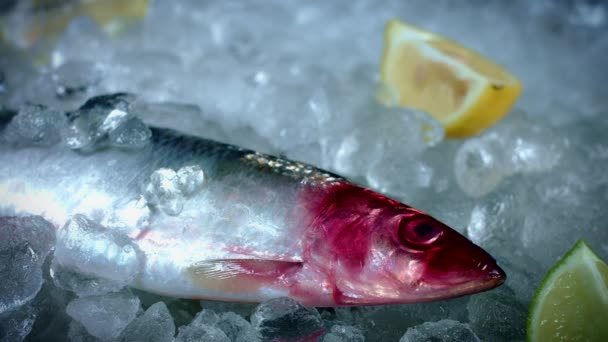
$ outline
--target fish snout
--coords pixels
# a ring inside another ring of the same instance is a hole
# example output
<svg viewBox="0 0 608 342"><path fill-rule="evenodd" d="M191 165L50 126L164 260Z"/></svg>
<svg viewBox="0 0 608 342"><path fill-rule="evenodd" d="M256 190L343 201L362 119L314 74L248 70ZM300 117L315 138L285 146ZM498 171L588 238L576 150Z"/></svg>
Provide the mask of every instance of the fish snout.
<svg viewBox="0 0 608 342"><path fill-rule="evenodd" d="M479 277L486 282L489 288L497 287L502 284L506 281L506 274L502 268L498 266L494 260L490 262L482 263L479 271L481 276Z"/></svg>

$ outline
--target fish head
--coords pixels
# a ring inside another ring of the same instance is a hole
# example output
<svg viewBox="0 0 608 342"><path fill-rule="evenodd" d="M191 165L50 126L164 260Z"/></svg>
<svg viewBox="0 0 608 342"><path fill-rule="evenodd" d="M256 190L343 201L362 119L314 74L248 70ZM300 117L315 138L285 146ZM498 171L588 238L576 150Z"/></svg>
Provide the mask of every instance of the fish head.
<svg viewBox="0 0 608 342"><path fill-rule="evenodd" d="M492 256L453 229L425 213L369 190L356 187L350 188L346 187L346 191L338 196L332 196L332 202L324 216L325 233L322 239L327 249L332 252L325 264L331 264L331 272L335 280L334 301L339 305L362 305L421 302L446 299L488 290L498 286L504 282L506 276Z"/></svg>
<svg viewBox="0 0 608 342"><path fill-rule="evenodd" d="M379 277L392 278L395 282L396 291L401 294L400 298L406 301L411 298L416 301L427 301L451 298L491 289L503 283L506 277L505 273L497 264L493 257L453 229L432 217L418 210L411 208L402 208L402 213L397 214L394 218L387 218L384 226L385 234L379 234L379 241L370 248L384 257Z"/></svg>

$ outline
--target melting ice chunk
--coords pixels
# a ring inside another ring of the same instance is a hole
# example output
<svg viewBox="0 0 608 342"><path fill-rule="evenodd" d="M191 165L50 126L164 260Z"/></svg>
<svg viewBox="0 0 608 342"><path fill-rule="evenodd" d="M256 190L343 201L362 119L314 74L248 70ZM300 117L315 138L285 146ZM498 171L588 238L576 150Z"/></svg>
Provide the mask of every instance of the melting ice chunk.
<svg viewBox="0 0 608 342"><path fill-rule="evenodd" d="M134 96L124 93L104 95L91 98L76 111L70 114L70 123L64 135L64 139L70 148L87 151L92 151L110 144L118 147L129 148L143 148L151 138L151 131L143 122L131 113L131 105L134 100Z"/></svg>
<svg viewBox="0 0 608 342"><path fill-rule="evenodd" d="M427 322L417 326L408 329L404 335L400 340L400 342L420 342L433 341L456 342L479 342L480 340L467 324L463 324L457 321L448 319L444 319L436 322Z"/></svg>
<svg viewBox="0 0 608 342"><path fill-rule="evenodd" d="M148 308L143 315L133 320L123 331L120 337L120 340L126 342L169 342L173 341L175 332L175 325L172 317L165 303L163 302L157 302Z"/></svg>
<svg viewBox="0 0 608 342"><path fill-rule="evenodd" d="M6 128L6 139L11 143L23 145L42 145L46 146L54 144L61 140L61 132L67 123L67 119L65 113L39 105L30 105L22 107Z"/></svg>
<svg viewBox="0 0 608 342"><path fill-rule="evenodd" d="M145 189L145 197L151 204L155 205L166 214L175 216L181 213L186 197L192 196L201 189L204 182L204 172L197 164L180 168L177 172L168 168L162 168L155 171L150 175L150 180Z"/></svg>
<svg viewBox="0 0 608 342"><path fill-rule="evenodd" d="M66 309L67 314L85 327L88 333L101 339L108 340L118 337L131 321L136 317L137 313L141 310L139 298L129 293L124 292L122 293L113 293L100 296L94 296L78 298L69 303Z"/></svg>
<svg viewBox="0 0 608 342"><path fill-rule="evenodd" d="M281 297L264 302L257 306L251 316L251 323L263 340L303 340L320 336L323 332L323 322L318 312L313 308L307 308L293 299L285 297Z"/></svg>
<svg viewBox="0 0 608 342"><path fill-rule="evenodd" d="M0 315L18 308L35 297L43 284L42 265L55 243L55 230L52 224L37 216L28 217L0 217L0 273L2 277L0 284Z"/></svg>
<svg viewBox="0 0 608 342"><path fill-rule="evenodd" d="M54 261L65 267L81 273L112 280L121 286L128 284L137 274L141 269L142 260L138 249L127 236L123 235L117 231L107 229L78 213L57 232L57 244Z"/></svg>
<svg viewBox="0 0 608 342"><path fill-rule="evenodd" d="M204 182L204 173L200 166L196 165L191 166L187 166L180 168L177 172L178 184L182 194L186 196L190 196L200 190Z"/></svg>
<svg viewBox="0 0 608 342"><path fill-rule="evenodd" d="M474 138L465 142L456 154L454 168L457 182L463 191L473 197L480 197L485 195L490 192L501 182L503 178L513 173L512 165L509 163L508 154L500 137L496 134L489 134L481 138Z"/></svg>

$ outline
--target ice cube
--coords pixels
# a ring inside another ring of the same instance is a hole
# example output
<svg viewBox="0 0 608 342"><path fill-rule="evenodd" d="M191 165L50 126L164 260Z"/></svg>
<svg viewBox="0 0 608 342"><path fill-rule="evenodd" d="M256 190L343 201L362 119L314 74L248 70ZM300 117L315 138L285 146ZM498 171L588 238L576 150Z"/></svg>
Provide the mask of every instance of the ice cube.
<svg viewBox="0 0 608 342"><path fill-rule="evenodd" d="M86 151L91 151L109 144L124 148L143 148L151 138L151 130L131 113L131 107L134 97L126 93L114 93L116 94L101 95L89 99L76 111L70 113L69 117L70 123L63 137L69 148Z"/></svg>
<svg viewBox="0 0 608 342"><path fill-rule="evenodd" d="M403 342L443 341L446 342L479 342L480 340L466 323L464 324L454 320L449 319L445 319L435 322L427 322L417 326L408 329L401 339L398 341Z"/></svg>
<svg viewBox="0 0 608 342"><path fill-rule="evenodd" d="M329 333L324 336L322 340L324 342L365 342L365 337L361 329L357 327L344 325L333 325Z"/></svg>
<svg viewBox="0 0 608 342"><path fill-rule="evenodd" d="M136 245L131 242L130 238L117 231L108 229L77 213L58 231L57 245L54 256L54 262L66 268L83 274L107 279L113 281L116 285L110 285L104 281L102 287L123 286L131 282L142 268L142 259L141 254ZM73 283L75 289L83 285L73 279L69 281ZM88 285L83 288L89 288L85 291L92 291Z"/></svg>
<svg viewBox="0 0 608 342"><path fill-rule="evenodd" d="M64 138L68 146L73 149L95 150L99 145L104 143L108 133L118 128L132 116L129 112L131 102L135 99L132 95L124 93L114 93L116 94L102 95L88 99L77 111L69 113L70 124Z"/></svg>
<svg viewBox="0 0 608 342"><path fill-rule="evenodd" d="M510 162L508 153L500 136L493 132L482 137L474 138L466 141L457 152L454 161L454 169L456 180L463 191L470 196L475 197L481 197L491 192L506 177L514 173L513 166Z"/></svg>
<svg viewBox="0 0 608 342"><path fill-rule="evenodd" d="M467 306L469 313L469 321L471 327L479 337L485 340L500 341L504 341L523 340L525 336L525 330L527 314L526 308L515 299L511 290L503 286L499 290L472 295Z"/></svg>
<svg viewBox="0 0 608 342"><path fill-rule="evenodd" d="M29 335L31 331L37 316L36 311L32 306L26 305L16 310L6 313L0 313L0 341L13 342L19 342L24 340Z"/></svg>
<svg viewBox="0 0 608 342"><path fill-rule="evenodd" d="M241 316L235 313L231 312L225 312L220 316L216 326L222 330L232 342L245 342L252 341L250 342L261 341L257 334L256 330L253 329L252 325Z"/></svg>
<svg viewBox="0 0 608 342"><path fill-rule="evenodd" d="M148 308L143 315L136 318L124 329L120 337L120 341L131 342L141 341L144 342L169 342L173 341L175 333L175 325L172 317L165 303L161 302L157 302Z"/></svg>
<svg viewBox="0 0 608 342"><path fill-rule="evenodd" d="M258 305L252 314L250 319L253 326L257 331L263 340L288 340L303 339L318 337L322 334L324 329L322 320L318 312L313 308L307 308L293 299L285 297L272 299Z"/></svg>
<svg viewBox="0 0 608 342"><path fill-rule="evenodd" d="M65 113L39 105L28 104L21 108L16 116L11 121L6 129L5 138L11 143L21 145L53 145L61 140L61 131L67 124Z"/></svg>
<svg viewBox="0 0 608 342"><path fill-rule="evenodd" d="M174 170L166 168L162 168L154 171L150 176L150 180L145 189L145 196L148 202L156 206L166 214L174 216L179 215L182 211L185 199L180 189L180 180L177 174Z"/></svg>
<svg viewBox="0 0 608 342"><path fill-rule="evenodd" d="M139 298L127 292L113 293L104 295L84 297L75 299L67 305L66 311L73 319L83 325L89 334L98 338L105 340L117 338L132 320L136 317L137 313L141 310Z"/></svg>
<svg viewBox="0 0 608 342"><path fill-rule="evenodd" d="M135 149L140 149L146 146L150 141L152 134L150 129L137 117L131 117L114 130L110 131L109 136L110 143L114 146L122 148Z"/></svg>
<svg viewBox="0 0 608 342"><path fill-rule="evenodd" d="M43 281L42 266L47 256L55 244L55 229L52 224L37 215L27 217L0 217L0 272L3 276L0 286L0 315L18 308L33 299L41 288Z"/></svg>

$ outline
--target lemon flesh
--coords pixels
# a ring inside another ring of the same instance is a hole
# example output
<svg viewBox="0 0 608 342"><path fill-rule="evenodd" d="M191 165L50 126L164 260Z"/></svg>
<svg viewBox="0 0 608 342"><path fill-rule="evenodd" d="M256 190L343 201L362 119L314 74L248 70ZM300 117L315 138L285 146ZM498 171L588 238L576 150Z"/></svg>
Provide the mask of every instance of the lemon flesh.
<svg viewBox="0 0 608 342"><path fill-rule="evenodd" d="M447 137L459 138L474 135L491 126L507 114L521 93L521 82L502 67L486 59L480 55L452 41L433 33L422 30L396 20L390 20L386 26L384 48L380 70L380 78L384 87L379 97L380 101L388 105L398 105L420 109L430 114L443 124Z"/></svg>
<svg viewBox="0 0 608 342"><path fill-rule="evenodd" d="M529 315L527 331L528 341L608 341L608 267L583 241L579 241L549 272L541 284L534 297Z"/></svg>

